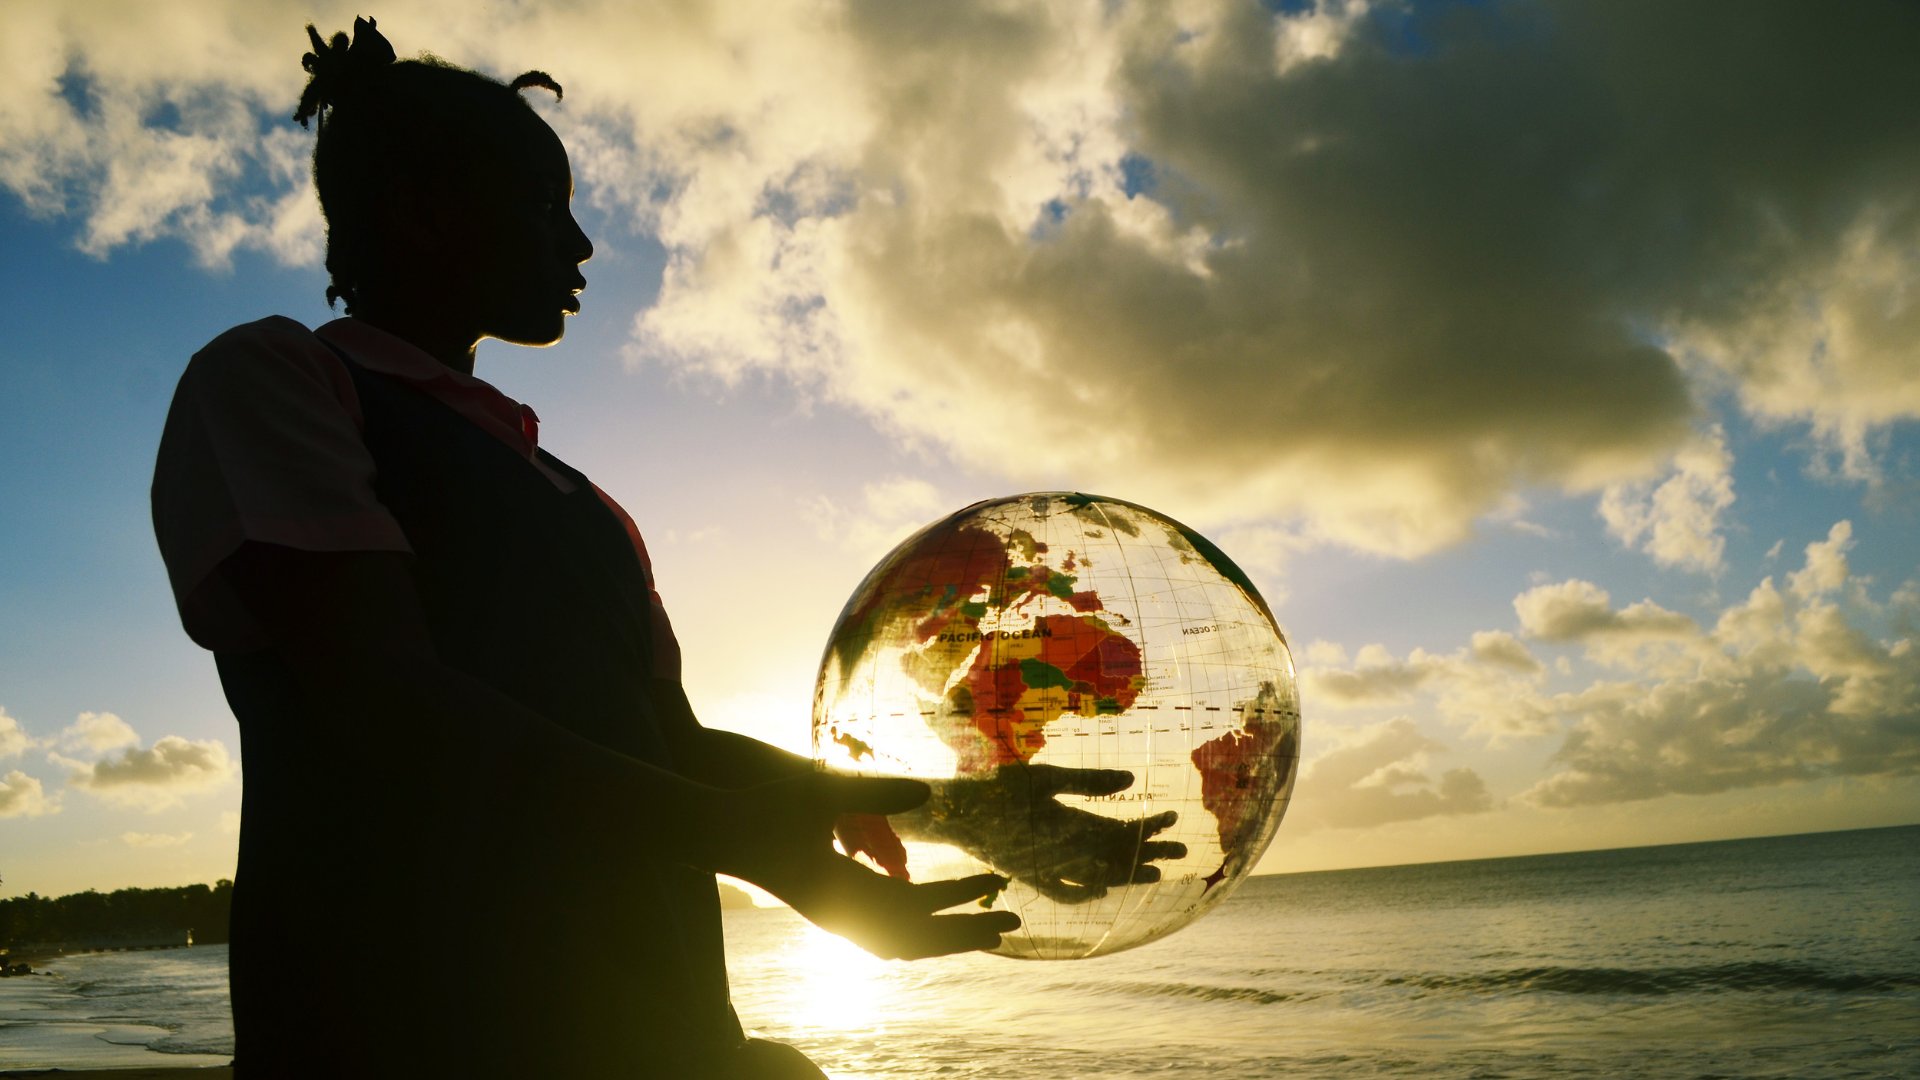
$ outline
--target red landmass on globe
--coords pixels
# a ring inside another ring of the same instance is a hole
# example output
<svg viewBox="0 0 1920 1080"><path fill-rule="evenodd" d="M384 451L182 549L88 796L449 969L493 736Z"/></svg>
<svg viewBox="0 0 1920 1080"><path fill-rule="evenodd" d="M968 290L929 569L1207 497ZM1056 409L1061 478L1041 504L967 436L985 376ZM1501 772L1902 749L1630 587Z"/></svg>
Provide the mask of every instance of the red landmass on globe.
<svg viewBox="0 0 1920 1080"><path fill-rule="evenodd" d="M1004 539L974 525L962 525L943 537L928 537L915 546L910 555L888 570L849 620L856 624L872 617L880 608L937 590L944 595L929 605L930 618L950 617L954 605L1003 580L1011 566Z"/></svg>
<svg viewBox="0 0 1920 1080"><path fill-rule="evenodd" d="M1254 716L1242 729L1230 731L1197 747L1190 756L1201 777L1201 804L1216 819L1220 845L1229 863L1258 826L1259 816L1272 794L1284 784L1293 767L1293 725Z"/></svg>
<svg viewBox="0 0 1920 1080"><path fill-rule="evenodd" d="M1087 717L1101 711L1120 713L1132 705L1143 682L1140 648L1133 642L1095 617L1055 614L1043 616L1019 638L999 632L985 638L964 681L972 696L972 726L984 738L984 743L965 730L946 734L947 742L962 754L961 768L968 771L1025 762L1045 746L1044 727L1068 711Z"/></svg>
<svg viewBox="0 0 1920 1080"><path fill-rule="evenodd" d="M911 880L907 865L907 854L902 841L883 814L842 814L835 822L834 833L847 855L854 856L864 854L890 876L903 880Z"/></svg>

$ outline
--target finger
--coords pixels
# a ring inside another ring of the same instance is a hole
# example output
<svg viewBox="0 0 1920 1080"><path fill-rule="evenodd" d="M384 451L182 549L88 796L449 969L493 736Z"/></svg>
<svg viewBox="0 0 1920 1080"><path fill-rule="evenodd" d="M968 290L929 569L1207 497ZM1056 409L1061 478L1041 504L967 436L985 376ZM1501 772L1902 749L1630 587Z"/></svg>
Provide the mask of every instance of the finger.
<svg viewBox="0 0 1920 1080"><path fill-rule="evenodd" d="M921 781L903 778L856 777L826 774L821 777L820 783L823 796L836 813L860 813L890 815L912 810L928 800L931 788Z"/></svg>
<svg viewBox="0 0 1920 1080"><path fill-rule="evenodd" d="M1044 796L1067 794L1086 796L1098 796L1114 794L1126 789L1132 785L1134 778L1132 773L1126 770L1065 768L1051 765L1037 765L1032 767L1034 784L1038 794Z"/></svg>
<svg viewBox="0 0 1920 1080"><path fill-rule="evenodd" d="M939 911L992 896L1007 888L1007 878L991 874L983 874L965 878L930 882L912 886L917 901L922 910L929 912Z"/></svg>
<svg viewBox="0 0 1920 1080"><path fill-rule="evenodd" d="M1084 859L1059 867L1056 872L1065 882L1083 886L1107 887L1157 883L1163 878L1161 869L1148 863L1151 856L1143 852L1136 861L1121 859ZM1182 845L1169 845L1180 849L1184 853Z"/></svg>
<svg viewBox="0 0 1920 1080"><path fill-rule="evenodd" d="M897 951L900 959L916 959L999 947L1003 934L1017 930L1021 925L1019 917L1007 911L973 915L949 915L935 916L909 941L898 943Z"/></svg>
<svg viewBox="0 0 1920 1080"><path fill-rule="evenodd" d="M1140 845L1137 859L1139 863L1144 864L1152 861L1181 859L1185 857L1189 851L1184 843L1168 841L1154 841Z"/></svg>
<svg viewBox="0 0 1920 1080"><path fill-rule="evenodd" d="M1147 865L1105 864L1100 867L1100 876L1095 880L1107 886L1124 886L1132 884L1151 884L1161 880L1161 872L1159 868Z"/></svg>
<svg viewBox="0 0 1920 1080"><path fill-rule="evenodd" d="M1152 836L1173 825L1178 819L1177 811L1166 811L1161 813L1139 820L1142 837Z"/></svg>

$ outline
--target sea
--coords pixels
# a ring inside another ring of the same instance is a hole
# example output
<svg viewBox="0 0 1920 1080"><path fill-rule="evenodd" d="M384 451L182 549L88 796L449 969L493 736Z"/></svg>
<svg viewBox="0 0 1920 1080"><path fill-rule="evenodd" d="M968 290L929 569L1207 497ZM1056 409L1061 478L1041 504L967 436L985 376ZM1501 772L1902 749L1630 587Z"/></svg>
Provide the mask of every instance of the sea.
<svg viewBox="0 0 1920 1080"><path fill-rule="evenodd" d="M978 954L910 963L880 962L780 908L726 913L735 1006L752 1034L795 1043L839 1080L1138 1078L1182 1080L1288 1077L1562 1078L1920 1077L1920 826L1253 878L1203 920L1149 946L1094 960L1039 963ZM0 1068L217 1063L232 1051L224 988L224 947L95 954L50 961L54 976L0 980ZM368 978L407 978L403 954L369 963Z"/></svg>

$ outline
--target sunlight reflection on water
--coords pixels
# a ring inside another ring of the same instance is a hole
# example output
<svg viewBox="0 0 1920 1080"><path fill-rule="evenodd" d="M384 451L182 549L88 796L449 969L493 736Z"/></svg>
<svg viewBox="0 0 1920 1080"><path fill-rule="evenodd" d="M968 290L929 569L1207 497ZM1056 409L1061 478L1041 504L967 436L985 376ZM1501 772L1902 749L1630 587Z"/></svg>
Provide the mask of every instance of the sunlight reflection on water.
<svg viewBox="0 0 1920 1080"><path fill-rule="evenodd" d="M808 1032L857 1032L874 1030L898 1004L892 966L844 939L808 924L801 924L793 934L794 940L780 952L779 964L792 974L783 1019L786 1024Z"/></svg>
<svg viewBox="0 0 1920 1080"><path fill-rule="evenodd" d="M763 1036L793 1042L840 1080L1060 1079L1256 1080L1279 1075L1655 1079L1676 1075L1877 1077L1920 1074L1920 1013L1920 830L1895 829L1839 834L1256 879L1195 927L1130 953L1076 962L1026 962L976 955L908 963L881 962L779 910L728 913L728 942L735 1000L743 1021Z"/></svg>

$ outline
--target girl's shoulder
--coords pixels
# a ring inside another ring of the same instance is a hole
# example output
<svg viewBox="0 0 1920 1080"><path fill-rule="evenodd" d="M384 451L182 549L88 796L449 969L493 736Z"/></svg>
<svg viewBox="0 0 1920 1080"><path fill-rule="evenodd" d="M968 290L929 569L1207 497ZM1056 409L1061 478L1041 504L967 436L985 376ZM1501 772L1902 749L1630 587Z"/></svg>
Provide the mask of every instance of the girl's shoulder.
<svg viewBox="0 0 1920 1080"><path fill-rule="evenodd" d="M228 364L276 357L296 361L331 354L313 330L285 315L271 315L260 319L235 326L219 334L194 354L192 363Z"/></svg>
<svg viewBox="0 0 1920 1080"><path fill-rule="evenodd" d="M232 327L220 334L195 353L183 374L177 394L214 402L234 403L301 400L313 405L338 405L357 418L358 404L351 379L339 357L310 328L287 316L274 315Z"/></svg>

